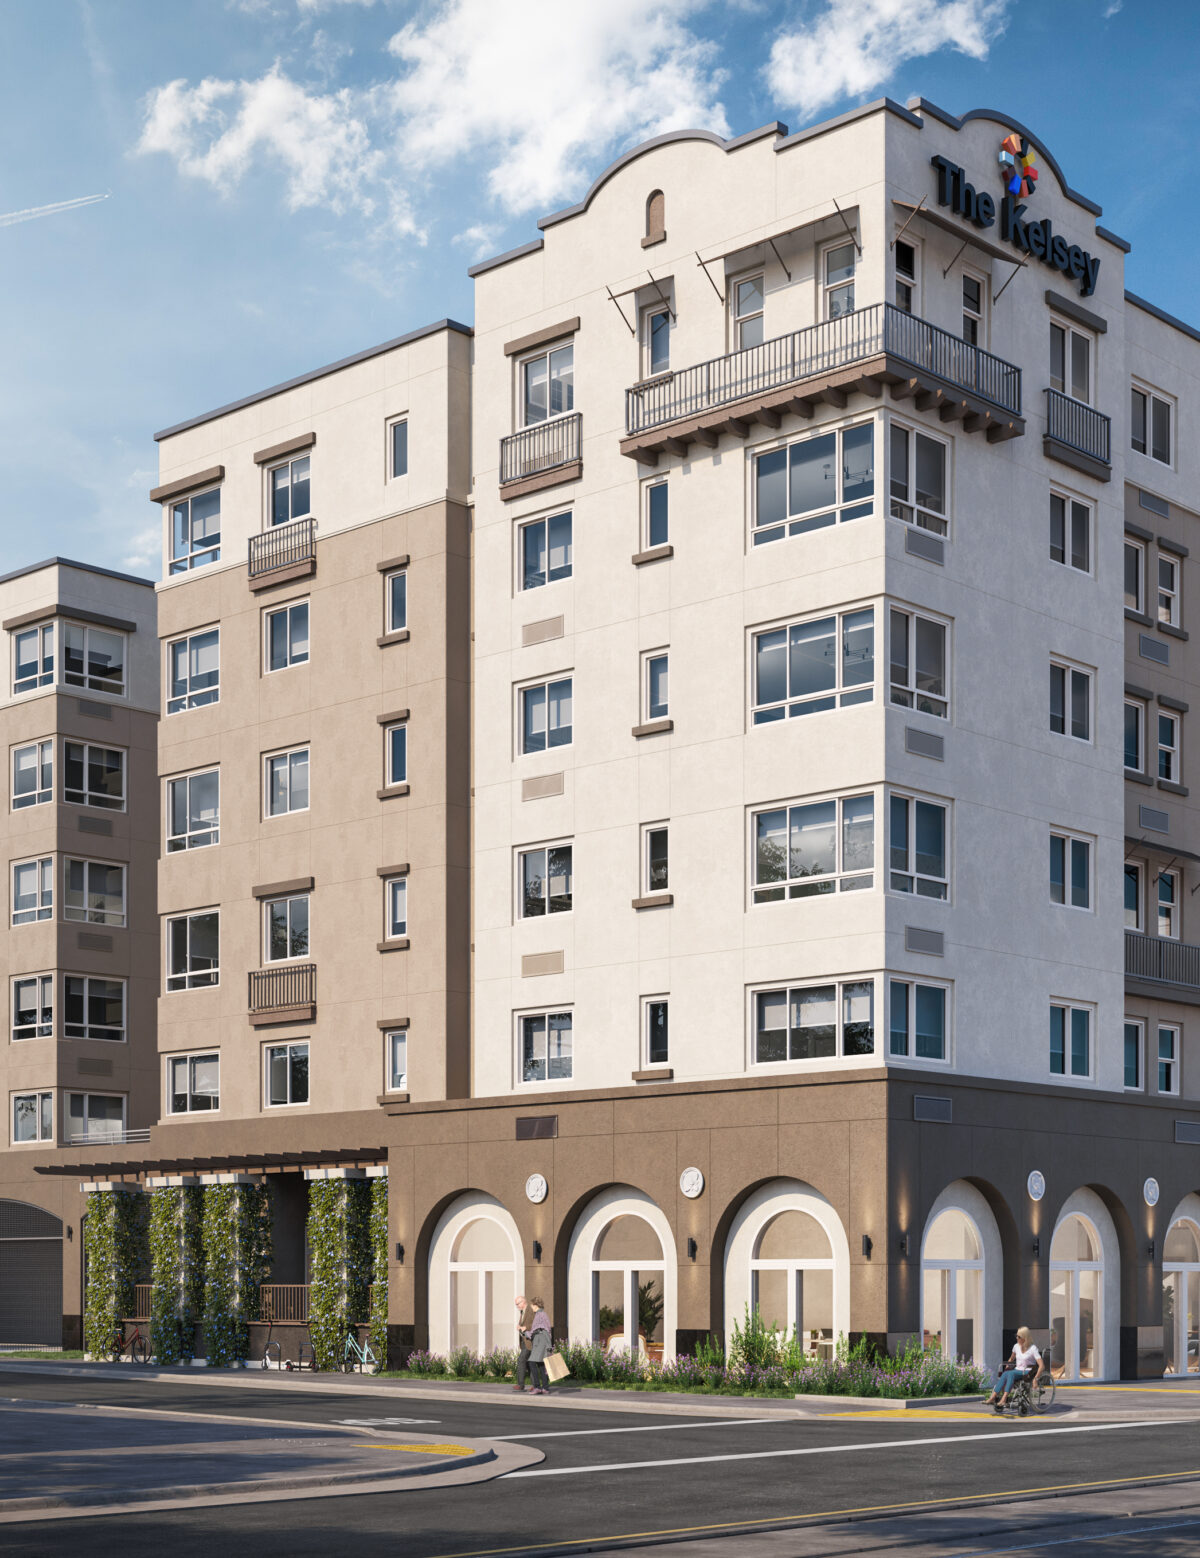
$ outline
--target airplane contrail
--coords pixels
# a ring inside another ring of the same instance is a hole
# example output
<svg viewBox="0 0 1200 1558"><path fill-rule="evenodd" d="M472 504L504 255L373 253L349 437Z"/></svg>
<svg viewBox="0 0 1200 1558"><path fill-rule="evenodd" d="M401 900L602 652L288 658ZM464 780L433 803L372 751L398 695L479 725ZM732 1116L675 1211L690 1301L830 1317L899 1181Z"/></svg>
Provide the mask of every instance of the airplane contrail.
<svg viewBox="0 0 1200 1558"><path fill-rule="evenodd" d="M55 203L35 208L31 208L0 215L0 227L8 226L64 211L76 209L110 198L110 191Z"/></svg>

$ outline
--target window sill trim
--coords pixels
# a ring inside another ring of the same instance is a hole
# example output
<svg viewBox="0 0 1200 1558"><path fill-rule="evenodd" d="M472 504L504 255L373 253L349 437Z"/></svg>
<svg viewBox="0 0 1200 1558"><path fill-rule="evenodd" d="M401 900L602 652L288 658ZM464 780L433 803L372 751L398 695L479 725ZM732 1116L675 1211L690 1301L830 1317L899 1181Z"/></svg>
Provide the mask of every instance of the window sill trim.
<svg viewBox="0 0 1200 1558"><path fill-rule="evenodd" d="M409 937L399 937L377 942L377 952L386 953L408 950L410 945Z"/></svg>
<svg viewBox="0 0 1200 1558"><path fill-rule="evenodd" d="M406 1104L410 1101L410 1093L406 1091L397 1091L395 1092L386 1092L377 1096L377 1105L384 1106Z"/></svg>
<svg viewBox="0 0 1200 1558"><path fill-rule="evenodd" d="M1186 797L1190 794L1188 787L1172 781L1168 781L1161 778L1157 780L1157 788L1166 792L1177 796Z"/></svg>
<svg viewBox="0 0 1200 1558"><path fill-rule="evenodd" d="M638 911L672 906L673 902L673 893L665 892L639 897L631 900L631 907Z"/></svg>
<svg viewBox="0 0 1200 1558"><path fill-rule="evenodd" d="M666 1082L673 1080L673 1068L669 1066L661 1066L632 1071L631 1075L633 1082L641 1084L647 1083Z"/></svg>
<svg viewBox="0 0 1200 1558"><path fill-rule="evenodd" d="M410 793L410 787L408 783L403 783L390 786L377 790L376 799L383 800L406 796Z"/></svg>
<svg viewBox="0 0 1200 1558"><path fill-rule="evenodd" d="M662 560L672 558L674 549L672 544L665 544L648 548L631 556L631 563L636 567Z"/></svg>
<svg viewBox="0 0 1200 1558"><path fill-rule="evenodd" d="M1189 639L1189 632L1168 622L1158 621L1154 625L1160 633L1185 642Z"/></svg>
<svg viewBox="0 0 1200 1558"><path fill-rule="evenodd" d="M1124 773L1125 781L1149 787L1153 787L1155 781L1150 777L1132 770L1125 769Z"/></svg>
<svg viewBox="0 0 1200 1558"><path fill-rule="evenodd" d="M410 632L407 628L379 636L376 641L378 647L386 647L396 644L408 642L410 637Z"/></svg>
<svg viewBox="0 0 1200 1558"><path fill-rule="evenodd" d="M310 1003L293 1007L272 1009L248 1013L248 1018L251 1028L288 1024L310 1023L316 1020L316 1003Z"/></svg>
<svg viewBox="0 0 1200 1558"><path fill-rule="evenodd" d="M1142 626L1149 627L1154 626L1154 620L1147 614L1128 607L1124 607L1124 615L1126 620L1135 622Z"/></svg>
<svg viewBox="0 0 1200 1558"><path fill-rule="evenodd" d="M673 731L673 718L664 718L643 723L633 727L631 733L635 739L639 739Z"/></svg>

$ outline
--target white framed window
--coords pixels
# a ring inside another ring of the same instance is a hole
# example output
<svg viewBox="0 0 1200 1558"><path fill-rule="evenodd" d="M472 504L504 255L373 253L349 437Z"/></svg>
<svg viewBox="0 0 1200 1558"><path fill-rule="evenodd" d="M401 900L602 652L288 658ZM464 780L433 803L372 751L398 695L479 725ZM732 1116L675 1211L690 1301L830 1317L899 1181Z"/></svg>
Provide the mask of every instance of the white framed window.
<svg viewBox="0 0 1200 1558"><path fill-rule="evenodd" d="M987 295L987 283L981 276L966 271L962 277L962 325L961 334L964 341L973 346L986 345L985 310Z"/></svg>
<svg viewBox="0 0 1200 1558"><path fill-rule="evenodd" d="M168 992L217 985L219 981L219 910L213 909L168 918L166 922L166 988Z"/></svg>
<svg viewBox="0 0 1200 1558"><path fill-rule="evenodd" d="M567 841L518 851L518 917L523 918L537 918L571 911L573 906L573 845Z"/></svg>
<svg viewBox="0 0 1200 1558"><path fill-rule="evenodd" d="M1050 903L1090 911L1092 904L1092 840L1053 830L1049 837L1049 869Z"/></svg>
<svg viewBox="0 0 1200 1558"><path fill-rule="evenodd" d="M792 803L751 813L753 860L752 903L761 904L874 887L875 850L874 795L869 793Z"/></svg>
<svg viewBox="0 0 1200 1558"><path fill-rule="evenodd" d="M1050 387L1078 401L1091 404L1091 380L1092 336L1072 327L1051 322L1050 329Z"/></svg>
<svg viewBox="0 0 1200 1558"><path fill-rule="evenodd" d="M68 974L64 976L63 1033L66 1038L101 1040L123 1042L126 1037L126 982L122 979Z"/></svg>
<svg viewBox="0 0 1200 1558"><path fill-rule="evenodd" d="M1052 561L1085 574L1090 574L1090 553L1091 512L1089 505L1062 493L1052 492L1050 496L1050 556Z"/></svg>
<svg viewBox="0 0 1200 1558"><path fill-rule="evenodd" d="M12 748L12 778L11 809L16 810L53 801L53 765L54 743L52 739L47 739Z"/></svg>
<svg viewBox="0 0 1200 1558"><path fill-rule="evenodd" d="M728 295L732 304L733 350L738 351L761 346L765 338L764 321L764 307L765 293L764 276L762 272L736 279L731 278L728 284Z"/></svg>
<svg viewBox="0 0 1200 1558"><path fill-rule="evenodd" d="M525 1084L554 1082L572 1079L573 1072L573 1013L569 1011L541 1011L518 1016L518 1060L520 1081Z"/></svg>
<svg viewBox="0 0 1200 1558"><path fill-rule="evenodd" d="M1180 1029L1177 1025L1161 1025L1157 1026L1157 1091L1161 1094L1177 1094L1179 1090Z"/></svg>
<svg viewBox="0 0 1200 1558"><path fill-rule="evenodd" d="M1086 742L1091 741L1091 715L1092 677L1090 672L1064 661L1054 661L1050 665L1050 731Z"/></svg>
<svg viewBox="0 0 1200 1558"><path fill-rule="evenodd" d="M919 314L919 252L917 244L907 239L898 239L894 242L895 291L894 298L895 306L909 314Z"/></svg>
<svg viewBox="0 0 1200 1558"><path fill-rule="evenodd" d="M642 654L642 696L643 720L648 722L667 718L669 714L669 653L665 650L657 650Z"/></svg>
<svg viewBox="0 0 1200 1558"><path fill-rule="evenodd" d="M889 871L888 884L891 891L946 901L949 897L948 846L948 808L946 804L910 795L891 793L889 797Z"/></svg>
<svg viewBox="0 0 1200 1558"><path fill-rule="evenodd" d="M665 996L644 997L642 1003L643 1027L643 1064L648 1067L668 1065L670 1061L669 1034L669 999Z"/></svg>
<svg viewBox="0 0 1200 1558"><path fill-rule="evenodd" d="M12 924L16 925L51 919L53 912L53 857L43 857L36 859L14 862L12 870Z"/></svg>
<svg viewBox="0 0 1200 1558"><path fill-rule="evenodd" d="M270 468L268 472L270 522L272 526L285 524L311 515L310 455L303 455Z"/></svg>
<svg viewBox="0 0 1200 1558"><path fill-rule="evenodd" d="M891 607L889 611L889 652L890 700L892 704L944 719L948 717L947 624L906 609Z"/></svg>
<svg viewBox="0 0 1200 1558"><path fill-rule="evenodd" d="M275 817L308 810L310 802L309 776L310 772L310 749L306 747L269 755L264 760L264 814L268 817Z"/></svg>
<svg viewBox="0 0 1200 1558"><path fill-rule="evenodd" d="M1050 1075L1090 1080L1092 1073L1092 1041L1093 1009L1090 1005L1054 1001L1050 1007Z"/></svg>
<svg viewBox="0 0 1200 1558"><path fill-rule="evenodd" d="M1164 713L1160 710L1157 715L1158 778L1173 783L1180 782L1181 772L1179 743L1180 720L1177 715Z"/></svg>
<svg viewBox="0 0 1200 1558"><path fill-rule="evenodd" d="M400 569L385 575L384 586L384 633L389 634L407 629L407 569Z"/></svg>
<svg viewBox="0 0 1200 1558"><path fill-rule="evenodd" d="M407 894L407 878L403 876L384 879L385 939L392 940L408 937Z"/></svg>
<svg viewBox="0 0 1200 1558"><path fill-rule="evenodd" d="M753 463L753 520L755 545L809 532L867 516L874 510L875 422L867 421L843 428L816 433L755 455Z"/></svg>
<svg viewBox="0 0 1200 1558"><path fill-rule="evenodd" d="M643 526L644 544L647 549L669 544L670 539L669 514L669 480L658 479L643 483Z"/></svg>
<svg viewBox="0 0 1200 1558"><path fill-rule="evenodd" d="M1163 870L1157 874L1157 934L1162 938L1177 939L1179 935L1178 896L1179 879L1176 870Z"/></svg>
<svg viewBox="0 0 1200 1558"><path fill-rule="evenodd" d="M53 1142L53 1092L20 1093L12 1095L12 1144Z"/></svg>
<svg viewBox="0 0 1200 1558"><path fill-rule="evenodd" d="M169 505L171 528L169 574L174 575L220 560L221 492L219 486Z"/></svg>
<svg viewBox="0 0 1200 1558"><path fill-rule="evenodd" d="M1139 1020L1126 1018L1124 1022L1123 1045L1123 1086L1125 1090L1142 1091L1143 1084L1144 1023Z"/></svg>
<svg viewBox="0 0 1200 1558"><path fill-rule="evenodd" d="M757 725L873 701L875 670L875 608L866 608L797 621L753 635L753 722Z"/></svg>
<svg viewBox="0 0 1200 1558"><path fill-rule="evenodd" d="M865 979L817 983L753 991L753 1066L841 1057L850 1059L875 1053L874 1010L875 980Z"/></svg>
<svg viewBox="0 0 1200 1558"><path fill-rule="evenodd" d="M1157 618L1158 622L1179 627L1180 612L1179 587L1180 565L1177 557L1160 552L1158 556L1158 585Z"/></svg>
<svg viewBox="0 0 1200 1558"><path fill-rule="evenodd" d="M1172 402L1148 389L1135 384L1131 388L1131 443L1132 449L1168 466L1172 464L1172 435L1173 407Z"/></svg>
<svg viewBox="0 0 1200 1558"><path fill-rule="evenodd" d="M666 304L657 304L644 310L642 314L642 378L652 378L670 371L670 338L672 323L670 309Z"/></svg>
<svg viewBox="0 0 1200 1558"><path fill-rule="evenodd" d="M1139 773L1143 772L1144 760L1144 750L1143 737L1146 712L1145 706L1141 701L1127 698L1124 702L1124 766L1126 770Z"/></svg>
<svg viewBox="0 0 1200 1558"><path fill-rule="evenodd" d="M408 419L406 415L395 419L388 423L388 471L389 479L394 479L408 475Z"/></svg>
<svg viewBox="0 0 1200 1558"><path fill-rule="evenodd" d="M67 1109L66 1135L68 1144L83 1142L120 1140L125 1134L126 1102L125 1096L80 1092L71 1092L66 1095Z"/></svg>
<svg viewBox="0 0 1200 1558"><path fill-rule="evenodd" d="M641 879L643 892L649 896L669 891L669 826L665 823L644 824L641 830Z"/></svg>
<svg viewBox="0 0 1200 1558"><path fill-rule="evenodd" d="M823 251L822 258L823 301L821 316L823 320L834 320L854 312L855 304L854 286L857 254L855 242L851 241L830 246Z"/></svg>
<svg viewBox="0 0 1200 1558"><path fill-rule="evenodd" d="M219 843L219 769L213 769L168 779L166 785L167 838L166 845L168 853Z"/></svg>
<svg viewBox="0 0 1200 1558"><path fill-rule="evenodd" d="M891 419L889 426L889 488L890 516L945 537L948 532L948 496L949 446L945 441Z"/></svg>
<svg viewBox="0 0 1200 1558"><path fill-rule="evenodd" d="M168 715L214 703L219 700L220 642L219 628L214 627L170 642L167 647L168 659Z"/></svg>
<svg viewBox="0 0 1200 1558"><path fill-rule="evenodd" d="M574 407L573 364L573 341L522 359L519 365L522 407L522 426L529 426L572 412Z"/></svg>
<svg viewBox="0 0 1200 1558"><path fill-rule="evenodd" d="M304 959L310 957L310 896L306 893L263 901L263 940L264 963Z"/></svg>
<svg viewBox="0 0 1200 1558"><path fill-rule="evenodd" d="M520 590L528 590L571 577L573 569L573 513L569 510L532 520L519 526Z"/></svg>
<svg viewBox="0 0 1200 1558"><path fill-rule="evenodd" d="M279 1107L309 1103L309 1045L307 1041L264 1046L264 1103L266 1107Z"/></svg>
<svg viewBox="0 0 1200 1558"><path fill-rule="evenodd" d="M13 1041L54 1036L54 975L49 973L20 976L12 980L12 1018L11 1037Z"/></svg>
<svg viewBox="0 0 1200 1558"><path fill-rule="evenodd" d="M1124 604L1126 608L1140 613L1144 613L1145 548L1142 542L1126 538L1124 542Z"/></svg>
<svg viewBox="0 0 1200 1558"><path fill-rule="evenodd" d="M384 728L384 750L385 786L389 787L407 783L407 724L402 722Z"/></svg>
<svg viewBox="0 0 1200 1558"><path fill-rule="evenodd" d="M948 1063L950 1059L949 1028L949 988L945 985L907 977L889 979L889 1054L896 1059L910 1058L923 1062Z"/></svg>
<svg viewBox="0 0 1200 1558"><path fill-rule="evenodd" d="M397 1029L384 1032L385 1080L385 1091L394 1092L403 1092L408 1090L407 1062L407 1049L408 1033L406 1029Z"/></svg>
<svg viewBox="0 0 1200 1558"><path fill-rule="evenodd" d="M67 621L60 623L62 639L62 681L67 685L122 696L126 693L127 638L125 634Z"/></svg>
<svg viewBox="0 0 1200 1558"><path fill-rule="evenodd" d="M165 1061L167 1113L174 1114L218 1111L220 1106L220 1056L216 1051L190 1055L168 1056Z"/></svg>
<svg viewBox="0 0 1200 1558"><path fill-rule="evenodd" d="M1124 866L1124 928L1140 932L1143 926L1142 915L1142 868L1140 863L1127 861Z"/></svg>
<svg viewBox="0 0 1200 1558"><path fill-rule="evenodd" d="M124 926L126 921L125 888L125 868L124 864L65 857L63 863L63 919L114 926Z"/></svg>
<svg viewBox="0 0 1200 1558"><path fill-rule="evenodd" d="M572 677L568 676L521 688L519 693L520 707L520 751L524 755L571 744L573 737Z"/></svg>
<svg viewBox="0 0 1200 1558"><path fill-rule="evenodd" d="M309 662L310 653L309 624L310 602L306 599L264 613L264 672L271 673Z"/></svg>
<svg viewBox="0 0 1200 1558"><path fill-rule="evenodd" d="M63 798L66 803L119 811L125 810L126 754L124 750L66 739L63 751Z"/></svg>
<svg viewBox="0 0 1200 1558"><path fill-rule="evenodd" d="M13 660L13 689L14 695L52 684L55 680L55 661L54 652L55 622L48 622L11 633Z"/></svg>

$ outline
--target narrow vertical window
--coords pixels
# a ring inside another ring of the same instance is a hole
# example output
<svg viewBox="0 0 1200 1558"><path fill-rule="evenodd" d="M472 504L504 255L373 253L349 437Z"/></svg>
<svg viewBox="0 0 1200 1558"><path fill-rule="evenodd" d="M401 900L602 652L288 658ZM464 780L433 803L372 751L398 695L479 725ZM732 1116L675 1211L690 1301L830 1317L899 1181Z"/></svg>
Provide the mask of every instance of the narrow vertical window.
<svg viewBox="0 0 1200 1558"><path fill-rule="evenodd" d="M50 802L53 798L53 758L54 744L52 740L45 740L13 748L12 809L16 810Z"/></svg>
<svg viewBox="0 0 1200 1558"><path fill-rule="evenodd" d="M1173 1094L1178 1092L1178 1068L1179 1028L1172 1026L1161 1025L1157 1031L1158 1037L1157 1052L1158 1074L1157 1091L1163 1094Z"/></svg>
<svg viewBox="0 0 1200 1558"><path fill-rule="evenodd" d="M643 867L643 884L646 894L666 893L669 889L669 830L664 824L644 828L643 841L644 860Z"/></svg>
<svg viewBox="0 0 1200 1558"><path fill-rule="evenodd" d="M270 518L272 526L285 524L310 515L310 456L303 456L274 468L269 472L270 494Z"/></svg>
<svg viewBox="0 0 1200 1558"><path fill-rule="evenodd" d="M645 656L645 717L648 722L667 718L669 713L668 681L669 677L669 656L665 652Z"/></svg>
<svg viewBox="0 0 1200 1558"><path fill-rule="evenodd" d="M390 475L392 479L408 475L408 422L406 418L392 422L390 429Z"/></svg>
<svg viewBox="0 0 1200 1558"><path fill-rule="evenodd" d="M1175 558L1160 554L1158 560L1158 594L1157 613L1159 622L1174 626L1179 626L1179 564Z"/></svg>
<svg viewBox="0 0 1200 1558"><path fill-rule="evenodd" d="M1124 767L1128 770L1140 773L1143 769L1143 732L1145 713L1144 705L1140 701L1126 700L1124 704Z"/></svg>
<svg viewBox="0 0 1200 1558"><path fill-rule="evenodd" d="M407 783L407 725L402 723L385 728L385 786L389 787Z"/></svg>
<svg viewBox="0 0 1200 1558"><path fill-rule="evenodd" d="M1124 604L1127 609L1139 612L1144 611L1144 566L1145 550L1141 544L1127 540L1124 544Z"/></svg>
<svg viewBox="0 0 1200 1558"><path fill-rule="evenodd" d="M855 304L855 293L854 286L856 259L856 245L852 242L832 247L824 252L824 302L823 317L827 320L839 319L854 312Z"/></svg>
<svg viewBox="0 0 1200 1558"><path fill-rule="evenodd" d="M645 1057L647 1065L652 1066L669 1064L669 1001L664 998L653 998L644 1002L645 1024Z"/></svg>
<svg viewBox="0 0 1200 1558"><path fill-rule="evenodd" d="M894 248L895 280L895 305L905 313L912 314L919 311L916 306L917 288L917 259L915 246L903 239L897 239Z"/></svg>
<svg viewBox="0 0 1200 1558"><path fill-rule="evenodd" d="M1135 1021L1126 1020L1124 1024L1123 1051L1123 1087L1128 1090L1140 1090L1142 1086L1142 1052L1143 1036L1142 1023Z"/></svg>
<svg viewBox="0 0 1200 1558"><path fill-rule="evenodd" d="M659 481L646 486L646 545L651 548L668 544L670 539L669 526L669 490L667 481Z"/></svg>
<svg viewBox="0 0 1200 1558"><path fill-rule="evenodd" d="M407 573L405 569L387 575L385 581L385 634L399 632L407 629Z"/></svg>
<svg viewBox="0 0 1200 1558"><path fill-rule="evenodd" d="M738 351L760 346L764 339L764 277L760 274L736 281L731 292L734 308L734 349Z"/></svg>
<svg viewBox="0 0 1200 1558"><path fill-rule="evenodd" d="M1124 869L1124 923L1126 929L1141 931L1142 927L1141 866L1135 862L1126 862Z"/></svg>

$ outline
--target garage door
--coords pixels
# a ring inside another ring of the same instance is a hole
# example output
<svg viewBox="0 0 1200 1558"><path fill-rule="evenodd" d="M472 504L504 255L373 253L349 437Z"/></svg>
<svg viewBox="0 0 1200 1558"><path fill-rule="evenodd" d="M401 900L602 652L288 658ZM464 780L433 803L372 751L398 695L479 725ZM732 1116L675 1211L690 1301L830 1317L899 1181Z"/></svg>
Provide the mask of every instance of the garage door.
<svg viewBox="0 0 1200 1558"><path fill-rule="evenodd" d="M62 1347L62 1226L60 1220L39 1207L0 1198L0 1347L25 1346Z"/></svg>

